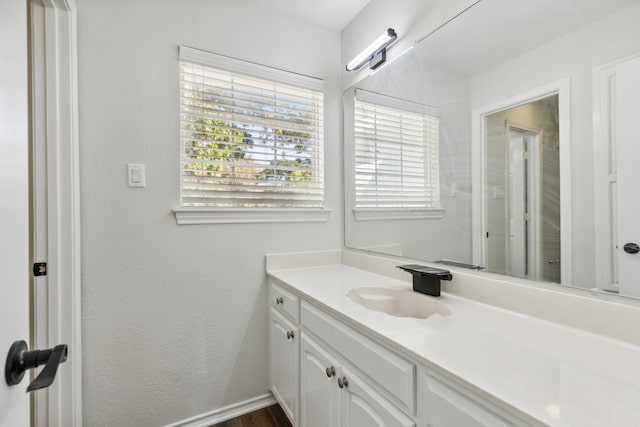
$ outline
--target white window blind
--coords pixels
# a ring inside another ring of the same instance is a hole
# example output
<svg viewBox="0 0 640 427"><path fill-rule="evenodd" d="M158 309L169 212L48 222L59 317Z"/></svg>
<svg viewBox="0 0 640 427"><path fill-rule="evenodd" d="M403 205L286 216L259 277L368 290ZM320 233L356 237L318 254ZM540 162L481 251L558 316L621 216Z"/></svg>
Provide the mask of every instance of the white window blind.
<svg viewBox="0 0 640 427"><path fill-rule="evenodd" d="M323 81L185 47L180 47L180 82L181 206L186 207L244 208L322 208L324 191L323 166Z"/></svg>
<svg viewBox="0 0 640 427"><path fill-rule="evenodd" d="M439 119L437 109L358 89L356 93L355 106L355 140L356 184L355 195L356 209L395 208L439 208L440 199L439 186L439 161L438 157L439 135Z"/></svg>

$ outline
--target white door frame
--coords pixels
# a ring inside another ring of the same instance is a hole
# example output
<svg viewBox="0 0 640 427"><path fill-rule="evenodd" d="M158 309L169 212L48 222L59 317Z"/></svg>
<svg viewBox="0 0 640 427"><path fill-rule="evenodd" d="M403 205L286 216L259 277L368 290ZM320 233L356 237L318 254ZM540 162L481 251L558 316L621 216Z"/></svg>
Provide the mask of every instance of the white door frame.
<svg viewBox="0 0 640 427"><path fill-rule="evenodd" d="M485 237L487 229L485 176L486 170L486 116L503 110L521 105L544 98L558 93L559 121L560 192L561 208L560 214L561 230L561 283L569 286L572 282L572 258L571 253L572 243L571 212L572 208L571 189L571 171L570 106L570 81L568 77L541 87L497 101L488 105L476 108L472 112L472 183L472 236L473 264L487 266L485 245L486 241Z"/></svg>
<svg viewBox="0 0 640 427"><path fill-rule="evenodd" d="M77 26L76 7L73 0L29 0L31 44L31 116L30 135L32 143L33 220L32 225L32 262L47 261L48 271L45 283L34 279L32 298L32 348L46 348L59 344L68 344L68 359L60 368L54 382L47 390L34 395L32 403L32 426L82 426L81 298L79 157L78 140L77 81Z"/></svg>

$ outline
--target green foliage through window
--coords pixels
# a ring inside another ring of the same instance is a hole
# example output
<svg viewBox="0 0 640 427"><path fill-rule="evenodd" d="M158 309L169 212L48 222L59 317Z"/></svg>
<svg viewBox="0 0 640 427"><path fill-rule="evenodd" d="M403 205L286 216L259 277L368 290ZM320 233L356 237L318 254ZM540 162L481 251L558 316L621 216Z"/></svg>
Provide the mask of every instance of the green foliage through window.
<svg viewBox="0 0 640 427"><path fill-rule="evenodd" d="M281 83L182 61L181 66L181 185L183 206L242 207L321 207L323 196L322 135L323 119L323 95L321 91Z"/></svg>

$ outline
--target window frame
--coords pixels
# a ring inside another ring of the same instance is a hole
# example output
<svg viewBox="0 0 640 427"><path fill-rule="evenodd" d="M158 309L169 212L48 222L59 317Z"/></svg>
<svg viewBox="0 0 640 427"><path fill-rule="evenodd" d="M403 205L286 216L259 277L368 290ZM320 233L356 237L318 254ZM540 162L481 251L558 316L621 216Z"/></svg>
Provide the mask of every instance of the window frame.
<svg viewBox="0 0 640 427"><path fill-rule="evenodd" d="M322 199L321 205L316 207L279 207L275 206L255 207L183 206L183 199L182 166L180 173L180 207L173 209L178 224L252 223L303 222L324 222L328 220L330 210L324 207L326 192L324 186L324 129L320 129L321 141L319 145L320 167ZM229 57L185 46L179 46L179 60L256 78L318 91L324 93L324 81L320 79L306 76ZM182 157L182 148L180 148L180 160ZM324 127L324 116L322 126Z"/></svg>
<svg viewBox="0 0 640 427"><path fill-rule="evenodd" d="M439 110L435 108L361 89L355 89L352 93L351 104L352 102L353 127L350 131L353 137L353 152L348 154L353 164L349 164L352 182L351 192L352 212L356 221L388 220L421 219L438 218L444 217L444 210L441 206L441 202L439 178L439 157L437 161L438 169L435 173L436 177L435 186L438 194L432 206L418 207L358 207L356 173L357 160L356 151L356 106L358 102L376 104L386 108L415 113L431 117L439 117ZM425 188L427 188L427 174L425 170Z"/></svg>

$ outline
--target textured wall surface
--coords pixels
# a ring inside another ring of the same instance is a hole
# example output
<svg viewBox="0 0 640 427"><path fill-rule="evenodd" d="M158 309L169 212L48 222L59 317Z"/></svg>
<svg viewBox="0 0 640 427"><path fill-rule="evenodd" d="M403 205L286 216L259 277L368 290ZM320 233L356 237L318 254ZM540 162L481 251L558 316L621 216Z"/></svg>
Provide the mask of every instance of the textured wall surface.
<svg viewBox="0 0 640 427"><path fill-rule="evenodd" d="M78 0L79 76L83 269L83 355L84 425L157 426L179 421L267 393L267 307L264 267L264 253L341 248L342 222L340 118L340 34L307 24L249 1L225 0L142 0L128 1ZM172 211L179 204L178 48L181 44L326 79L325 141L326 207L332 210L328 223L177 226ZM127 188L126 163L145 163L147 188Z"/></svg>

